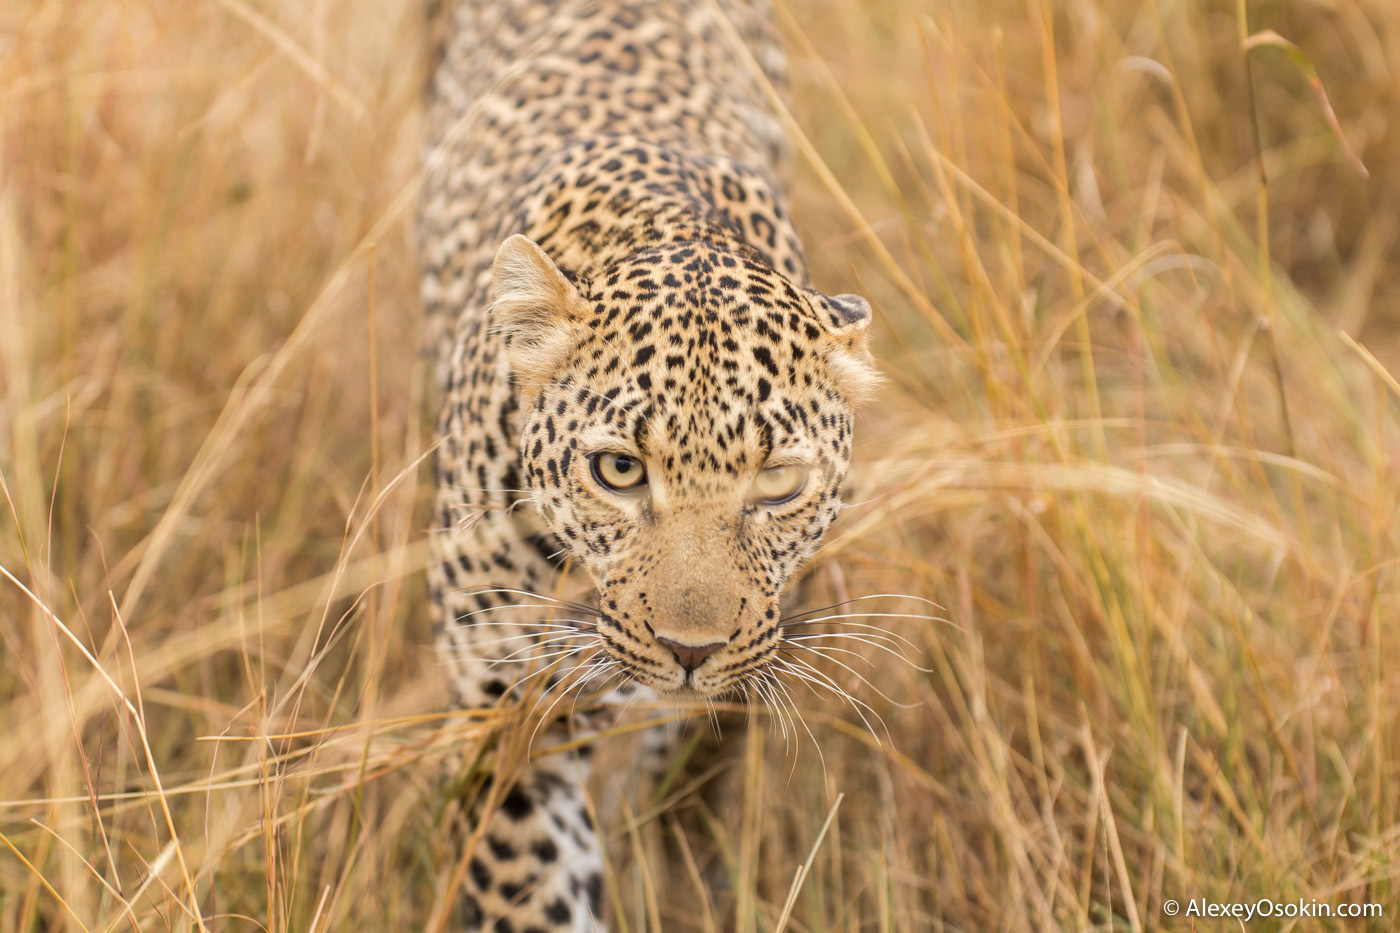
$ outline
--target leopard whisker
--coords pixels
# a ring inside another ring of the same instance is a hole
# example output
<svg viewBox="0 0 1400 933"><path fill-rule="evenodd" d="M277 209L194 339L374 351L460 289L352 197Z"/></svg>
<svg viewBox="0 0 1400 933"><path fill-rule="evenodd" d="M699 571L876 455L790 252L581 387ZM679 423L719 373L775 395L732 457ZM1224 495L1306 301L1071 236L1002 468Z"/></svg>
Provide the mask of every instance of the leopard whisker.
<svg viewBox="0 0 1400 933"><path fill-rule="evenodd" d="M474 630L495 626L501 627L512 626L534 630L543 629L552 629L577 630L578 623L592 627L592 623L586 621L557 619L553 620L533 619L524 620L516 619L481 619L471 623L469 627ZM528 607L511 607L500 608L527 608Z"/></svg>
<svg viewBox="0 0 1400 933"><path fill-rule="evenodd" d="M783 641L805 641L835 638L854 640L872 646L878 646L887 651L893 652L901 657L907 657L901 650L909 639L898 640L893 636L881 631L874 634L859 634L843 632L827 632L807 633L792 635L784 635Z"/></svg>
<svg viewBox="0 0 1400 933"><path fill-rule="evenodd" d="M553 662L547 670L551 669L560 676L550 689L564 685L566 690L577 686L578 679L598 665L601 657L605 657L602 653L600 645L596 642L584 647L590 652L576 663L560 673L558 662ZM527 716L533 716L544 698L543 693L531 708Z"/></svg>
<svg viewBox="0 0 1400 933"><path fill-rule="evenodd" d="M482 607L458 614L454 618L454 622L491 612L518 609L546 609L555 610L563 607L547 604L521 602L523 603L511 603Z"/></svg>
<svg viewBox="0 0 1400 933"><path fill-rule="evenodd" d="M881 636L861 635L841 632L793 636L784 637L784 642L799 643L807 641L831 639L839 639L855 641L885 652L893 656L903 663L918 671L926 673L932 673L932 669L921 667L902 652L876 640ZM885 638L893 644L899 644L891 639Z"/></svg>
<svg viewBox="0 0 1400 933"><path fill-rule="evenodd" d="M527 664L544 661L548 661L558 658L562 658L578 652L580 648L569 649L569 650L540 655L512 659L508 658L497 659L486 663L484 670L491 670L501 665L518 664Z"/></svg>
<svg viewBox="0 0 1400 933"><path fill-rule="evenodd" d="M784 741L785 751L790 747L790 743L787 724L777 707L776 701L767 691L761 680L755 678L741 683L748 698L750 688L759 695L765 705L773 715L772 719L777 723ZM753 708L750 696L750 717L752 720Z"/></svg>
<svg viewBox="0 0 1400 933"><path fill-rule="evenodd" d="M513 500L505 509L507 515L513 514L521 505L535 503L537 500L534 496L524 497Z"/></svg>
<svg viewBox="0 0 1400 933"><path fill-rule="evenodd" d="M784 710L768 684L755 677L751 682L755 691L763 698L764 703L773 714L780 728L781 733L784 740L785 752L790 748L792 739L789 732L789 724Z"/></svg>
<svg viewBox="0 0 1400 933"><path fill-rule="evenodd" d="M538 718L527 743L527 749L532 749L534 740L545 723L551 721L551 715L556 707L573 692L570 685L566 685L554 700ZM537 701L530 714L530 718L534 718L534 708L537 708L539 703L554 687L550 687ZM556 683L555 687L560 686Z"/></svg>
<svg viewBox="0 0 1400 933"><path fill-rule="evenodd" d="M812 652L824 657L828 657L827 652L843 653L854 656L870 666L874 666L874 661L856 650L834 646L815 646L785 641L784 643L789 649L804 650Z"/></svg>
<svg viewBox="0 0 1400 933"><path fill-rule="evenodd" d="M528 609L556 611L562 611L564 607L525 603L515 603L481 608L455 616L450 624L459 627L477 627L487 625L511 625L535 627L557 626L573 628L585 626L591 629L596 628L597 619L579 619L553 616L546 619L485 619L476 617L491 612Z"/></svg>
<svg viewBox="0 0 1400 933"><path fill-rule="evenodd" d="M917 708L922 704L902 704L896 701L875 685L859 672L847 664L832 656L827 652L840 652L853 655L873 666L873 661L853 650L835 647L821 648L814 646L796 645L792 647L809 651L846 670L883 699L899 709L912 709Z"/></svg>
<svg viewBox="0 0 1400 933"><path fill-rule="evenodd" d="M498 646L523 639L533 639L538 640L545 637L552 639L559 638L572 638L582 636L596 637L596 633L589 630L577 629L562 626L555 629L543 631L525 631L510 635L505 635L484 640L472 640L469 645L463 646L474 651Z"/></svg>
<svg viewBox="0 0 1400 933"><path fill-rule="evenodd" d="M514 691L543 674L555 672L556 665L550 664L522 676L508 686L507 692Z"/></svg>
<svg viewBox="0 0 1400 933"><path fill-rule="evenodd" d="M587 635L572 634L545 642L535 642L512 651L498 658L490 658L483 656L480 650L484 645L476 644L464 646L453 646L451 657L471 659L485 662L488 670L499 664L508 663L520 663L557 656L552 653L545 655L533 655L522 658L516 657L526 652L559 647L581 637L592 637ZM497 645L530 635L522 635L496 640L490 644ZM591 645L587 644L575 646L572 650L581 650ZM450 658L444 658L438 663L445 664L450 663Z"/></svg>
<svg viewBox="0 0 1400 933"><path fill-rule="evenodd" d="M789 774L789 783L795 775L801 752L801 743L796 731L796 726L789 711L773 690L771 685L765 685L765 689L774 696L770 707L775 711L780 722L786 721L788 726L784 728L785 748L786 753L789 747L786 738L787 727L791 728L793 735L793 748L791 768Z"/></svg>
<svg viewBox="0 0 1400 933"><path fill-rule="evenodd" d="M485 594L496 593L509 593L547 601L555 604L568 606L586 614L599 614L596 609L585 604L523 589L495 584L482 584L478 585L460 588L456 592Z"/></svg>
<svg viewBox="0 0 1400 933"><path fill-rule="evenodd" d="M507 689L509 691L514 690L540 675L550 673L558 673L559 662L551 662L537 670L524 675L512 683ZM571 673L586 665L588 659L586 657L577 664L565 671L564 678L568 677ZM539 699L532 708L531 713L538 706ZM548 688L553 689L558 683Z"/></svg>
<svg viewBox="0 0 1400 933"><path fill-rule="evenodd" d="M582 687L591 681L601 670L595 669L586 676L578 676L570 682L569 677L577 675L586 665L576 665L556 686L564 686L558 696L539 718L532 733L528 746L532 746L540 728L547 722L551 721L553 712L568 695L574 693L574 703L571 709L570 716L576 709L576 705L582 694ZM534 711L549 692L548 689L535 703L529 715L534 717ZM604 671L607 666L607 660L600 666ZM595 668L596 662L586 666Z"/></svg>
<svg viewBox="0 0 1400 933"><path fill-rule="evenodd" d="M825 683L847 699L852 705L868 712L879 722L886 733L887 737L891 737L888 727L883 718L868 702L851 693L842 686L828 673L813 665L804 659L789 654L785 660L818 677ZM857 672L847 667L853 675L860 679L887 700L890 699L875 688ZM833 663L841 664L833 659Z"/></svg>
<svg viewBox="0 0 1400 933"><path fill-rule="evenodd" d="M576 644L565 651L563 645L574 640L574 636L568 636L567 640L553 640L553 642L541 642L537 644L529 644L502 657L492 658L487 663L487 667L493 667L497 664L523 664L527 661L541 661L554 657L560 657L560 652L565 654L584 649L589 644ZM528 654L524 657L516 657L529 651L537 651L541 649L547 650L547 654Z"/></svg>
<svg viewBox="0 0 1400 933"><path fill-rule="evenodd" d="M860 628L873 633L868 635L864 634L858 635L842 630L834 632L826 631L793 634L783 633L783 640L822 638L837 635L870 639L874 642L895 646L917 648L916 644L909 638L898 633L889 631L880 626L856 623L847 627L852 628Z"/></svg>
<svg viewBox="0 0 1400 933"><path fill-rule="evenodd" d="M801 753L801 744L800 737L797 732L797 723L788 705L775 688L775 684L765 681L764 686L765 691L772 697L772 705L776 710L781 721L786 720L788 730L792 733L793 739L792 745L793 749L793 767L795 768Z"/></svg>
<svg viewBox="0 0 1400 933"><path fill-rule="evenodd" d="M576 626L586 626L586 629L580 627L580 631L586 630L592 632L596 632L596 622L592 622L585 620L559 617L554 620L559 622L570 623Z"/></svg>
<svg viewBox="0 0 1400 933"><path fill-rule="evenodd" d="M890 593L876 593L851 598L823 607L804 611L779 619L780 623L802 618L806 616L815 614L846 606L859 601L881 598L892 598L907 599L925 603L943 611L944 607L931 600L910 594Z"/></svg>
<svg viewBox="0 0 1400 933"><path fill-rule="evenodd" d="M705 697L704 700L712 730L716 740L722 740L722 731L719 720L718 714L710 697Z"/></svg>
<svg viewBox="0 0 1400 933"><path fill-rule="evenodd" d="M863 710L868 710L881 724L888 736L889 731L882 718L870 705L852 695L826 674L799 658L774 658L771 663L808 684L809 688L816 692L815 688L820 687L847 702L857 714L879 747L884 746Z"/></svg>
<svg viewBox="0 0 1400 933"><path fill-rule="evenodd" d="M774 673L764 670L763 675L770 683L776 693L780 691L789 711L789 718L800 724L810 740L818 756L823 772L824 783L826 783L827 771L823 752L821 747L810 727L787 687ZM799 755L801 746L799 742L798 749ZM796 755L794 761L794 768L796 764Z"/></svg>
<svg viewBox="0 0 1400 933"><path fill-rule="evenodd" d="M551 721L552 712L577 686L578 680L570 680L586 665L581 663L574 666L557 681L549 686L538 696L525 717L526 722L535 719L535 725L527 742L526 749L532 749L534 740L545 723ZM537 719L536 713L541 703L555 690L559 690L559 694ZM550 667L557 669L558 662L553 662Z"/></svg>
<svg viewBox="0 0 1400 933"><path fill-rule="evenodd" d="M576 711L578 702L583 696L583 688L595 679L606 672L608 674L599 686L600 691L608 685L612 678L621 673L620 666L616 661L610 658L606 658L599 662L595 661L590 672L579 681L574 690L575 696L570 712L571 717ZM609 670L610 667L618 669Z"/></svg>
<svg viewBox="0 0 1400 933"><path fill-rule="evenodd" d="M735 689L741 695L745 705L747 726L751 728L753 726L756 714L756 707L752 689L748 681L741 681L732 688L726 689L724 695L729 696Z"/></svg>
<svg viewBox="0 0 1400 933"><path fill-rule="evenodd" d="M536 643L532 643L513 649L508 653L494 658L489 656L489 652L483 650L484 646L475 644L453 649L452 656L460 658L486 661L490 663L503 662L510 662L518 655L530 651L539 651L541 647L548 648L555 646L542 646ZM517 639L502 639L493 643L490 647L500 647L503 643L516 640Z"/></svg>
<svg viewBox="0 0 1400 933"><path fill-rule="evenodd" d="M525 646L499 658L490 660L488 667L500 663L520 663L525 661L540 660L550 657L560 656L554 650L568 653L586 648L590 644L574 645L566 651L562 647L575 640L577 636L570 635ZM516 657L527 652L542 650L550 650L549 654L533 654L520 659Z"/></svg>
<svg viewBox="0 0 1400 933"><path fill-rule="evenodd" d="M803 621L780 623L779 627L784 628L814 625L839 619L880 618L897 618L941 622L961 631L963 628L945 617L920 614L902 613L852 613L848 614L836 614Z"/></svg>
<svg viewBox="0 0 1400 933"><path fill-rule="evenodd" d="M538 643L584 637L596 639L600 637L596 630L571 626L561 626L545 628L528 623L513 623L526 630L507 635L500 635L496 633L486 633L489 637L484 640L470 639L469 648L478 649L524 639L533 639ZM479 631L472 627L467 634L472 635ZM499 623L505 625L512 625L512 623Z"/></svg>
<svg viewBox="0 0 1400 933"><path fill-rule="evenodd" d="M907 637L897 631L893 631L881 626L859 623L845 622L840 626L844 635L847 630L857 630L874 633L873 637L893 640L909 650L916 652L921 650L917 644ZM834 633L804 633L796 635L790 635L784 632L784 638L804 638L812 634L818 634L825 635Z"/></svg>

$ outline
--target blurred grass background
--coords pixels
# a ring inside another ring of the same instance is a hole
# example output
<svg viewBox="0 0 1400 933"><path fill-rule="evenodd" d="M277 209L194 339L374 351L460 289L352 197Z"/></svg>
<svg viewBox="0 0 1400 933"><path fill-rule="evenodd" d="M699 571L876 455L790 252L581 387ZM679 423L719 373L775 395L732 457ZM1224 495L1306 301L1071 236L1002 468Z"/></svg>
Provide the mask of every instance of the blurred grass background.
<svg viewBox="0 0 1400 933"><path fill-rule="evenodd" d="M1252 929L1390 929L1400 908L1399 388L1400 356L1400 8L1388 0L812 1L776 13L792 52L791 110L803 159L792 195L820 287L866 293L880 314L876 351L889 384L862 418L849 507L813 575L814 600L900 592L938 601L948 622L868 618L916 642L919 670L852 643L873 665L826 668L884 719L878 744L840 702L795 690L813 735L787 744L776 726L740 733L712 767L693 766L653 796L625 800L611 840L610 899L621 930L875 930L1225 929L1163 916L1164 900L1379 902L1385 919L1251 923ZM417 348L416 273L411 231L425 42L417 8L357 0L29 1L0 7L0 460L0 702L0 929L418 929L428 922L455 858L436 784L443 759L483 747L508 715L441 714L422 579L432 409ZM1331 127L1303 67L1275 44L1242 52L1242 38L1271 30L1298 45L1319 76L1363 174ZM874 613L915 604L855 604Z"/></svg>

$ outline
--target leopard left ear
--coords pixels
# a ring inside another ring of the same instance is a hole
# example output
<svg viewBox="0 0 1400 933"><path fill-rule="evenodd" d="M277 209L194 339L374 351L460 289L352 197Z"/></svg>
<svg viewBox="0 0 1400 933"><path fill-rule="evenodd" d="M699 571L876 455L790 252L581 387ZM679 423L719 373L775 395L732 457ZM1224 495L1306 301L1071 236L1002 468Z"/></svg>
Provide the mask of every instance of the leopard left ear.
<svg viewBox="0 0 1400 933"><path fill-rule="evenodd" d="M549 381L567 356L569 350L580 339L586 305L578 290L537 244L525 236L517 234L507 239L498 250L493 267L495 299L488 312L492 325L507 338L508 353L516 383L526 386L537 386Z"/></svg>
<svg viewBox="0 0 1400 933"><path fill-rule="evenodd" d="M829 345L828 362L841 389L854 403L868 399L879 385L880 379L868 346L868 331L873 315L869 301L852 293L830 296L814 291L809 291L809 298L814 311L822 323L825 338Z"/></svg>

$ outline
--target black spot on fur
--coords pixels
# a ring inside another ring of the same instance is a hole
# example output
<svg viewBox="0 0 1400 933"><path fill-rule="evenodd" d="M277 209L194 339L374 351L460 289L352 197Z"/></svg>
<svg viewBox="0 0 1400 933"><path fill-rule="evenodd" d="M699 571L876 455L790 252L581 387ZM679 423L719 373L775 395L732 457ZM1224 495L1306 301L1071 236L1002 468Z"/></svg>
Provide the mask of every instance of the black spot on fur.
<svg viewBox="0 0 1400 933"><path fill-rule="evenodd" d="M546 838L537 842L532 845L532 851L541 862L547 865L552 863L557 859L559 854L557 846L552 840Z"/></svg>
<svg viewBox="0 0 1400 933"><path fill-rule="evenodd" d="M753 348L752 353L755 360L759 363L775 378L779 375L778 367L774 361L770 352L766 347L759 346Z"/></svg>
<svg viewBox="0 0 1400 933"><path fill-rule="evenodd" d="M483 918L479 903L475 897L469 894L462 894L458 900L456 914L458 923L465 928L474 928L481 923Z"/></svg>
<svg viewBox="0 0 1400 933"><path fill-rule="evenodd" d="M533 801L517 787L511 790L502 801L501 808L512 820L518 822L530 816L535 808Z"/></svg>
<svg viewBox="0 0 1400 933"><path fill-rule="evenodd" d="M545 910L545 915L550 921L560 924L566 924L571 920L572 914L568 904L561 899L556 899L547 906Z"/></svg>
<svg viewBox="0 0 1400 933"><path fill-rule="evenodd" d="M584 883L591 912L596 917L602 917L602 880L599 874L591 874Z"/></svg>

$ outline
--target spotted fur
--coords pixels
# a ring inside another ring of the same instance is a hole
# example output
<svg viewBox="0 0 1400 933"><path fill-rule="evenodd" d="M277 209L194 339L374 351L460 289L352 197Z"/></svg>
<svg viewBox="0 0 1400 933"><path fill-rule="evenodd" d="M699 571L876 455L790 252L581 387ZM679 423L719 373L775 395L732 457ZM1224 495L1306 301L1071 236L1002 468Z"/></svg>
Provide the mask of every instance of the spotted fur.
<svg viewBox="0 0 1400 933"><path fill-rule="evenodd" d="M782 637L777 605L796 569L813 554L840 507L839 487L849 462L853 405L873 380L864 342L871 311L863 299L815 291L779 188L787 151L763 84L781 82L782 56L761 13L735 0L464 0L446 10L430 93L428 169L419 222L426 308L443 396L431 589L441 614L437 644L459 704L483 707L523 692L521 657L561 657L562 676L604 674L623 691L709 698L738 690L770 661ZM600 846L583 812L584 758L555 754L527 767L496 812L468 815L486 823L463 886L458 916L467 930L600 930ZM581 567L595 590L592 605L562 612L548 604L565 566ZM610 489L598 471L605 457L646 470L640 488ZM762 477L802 476L795 496L762 498Z"/></svg>

